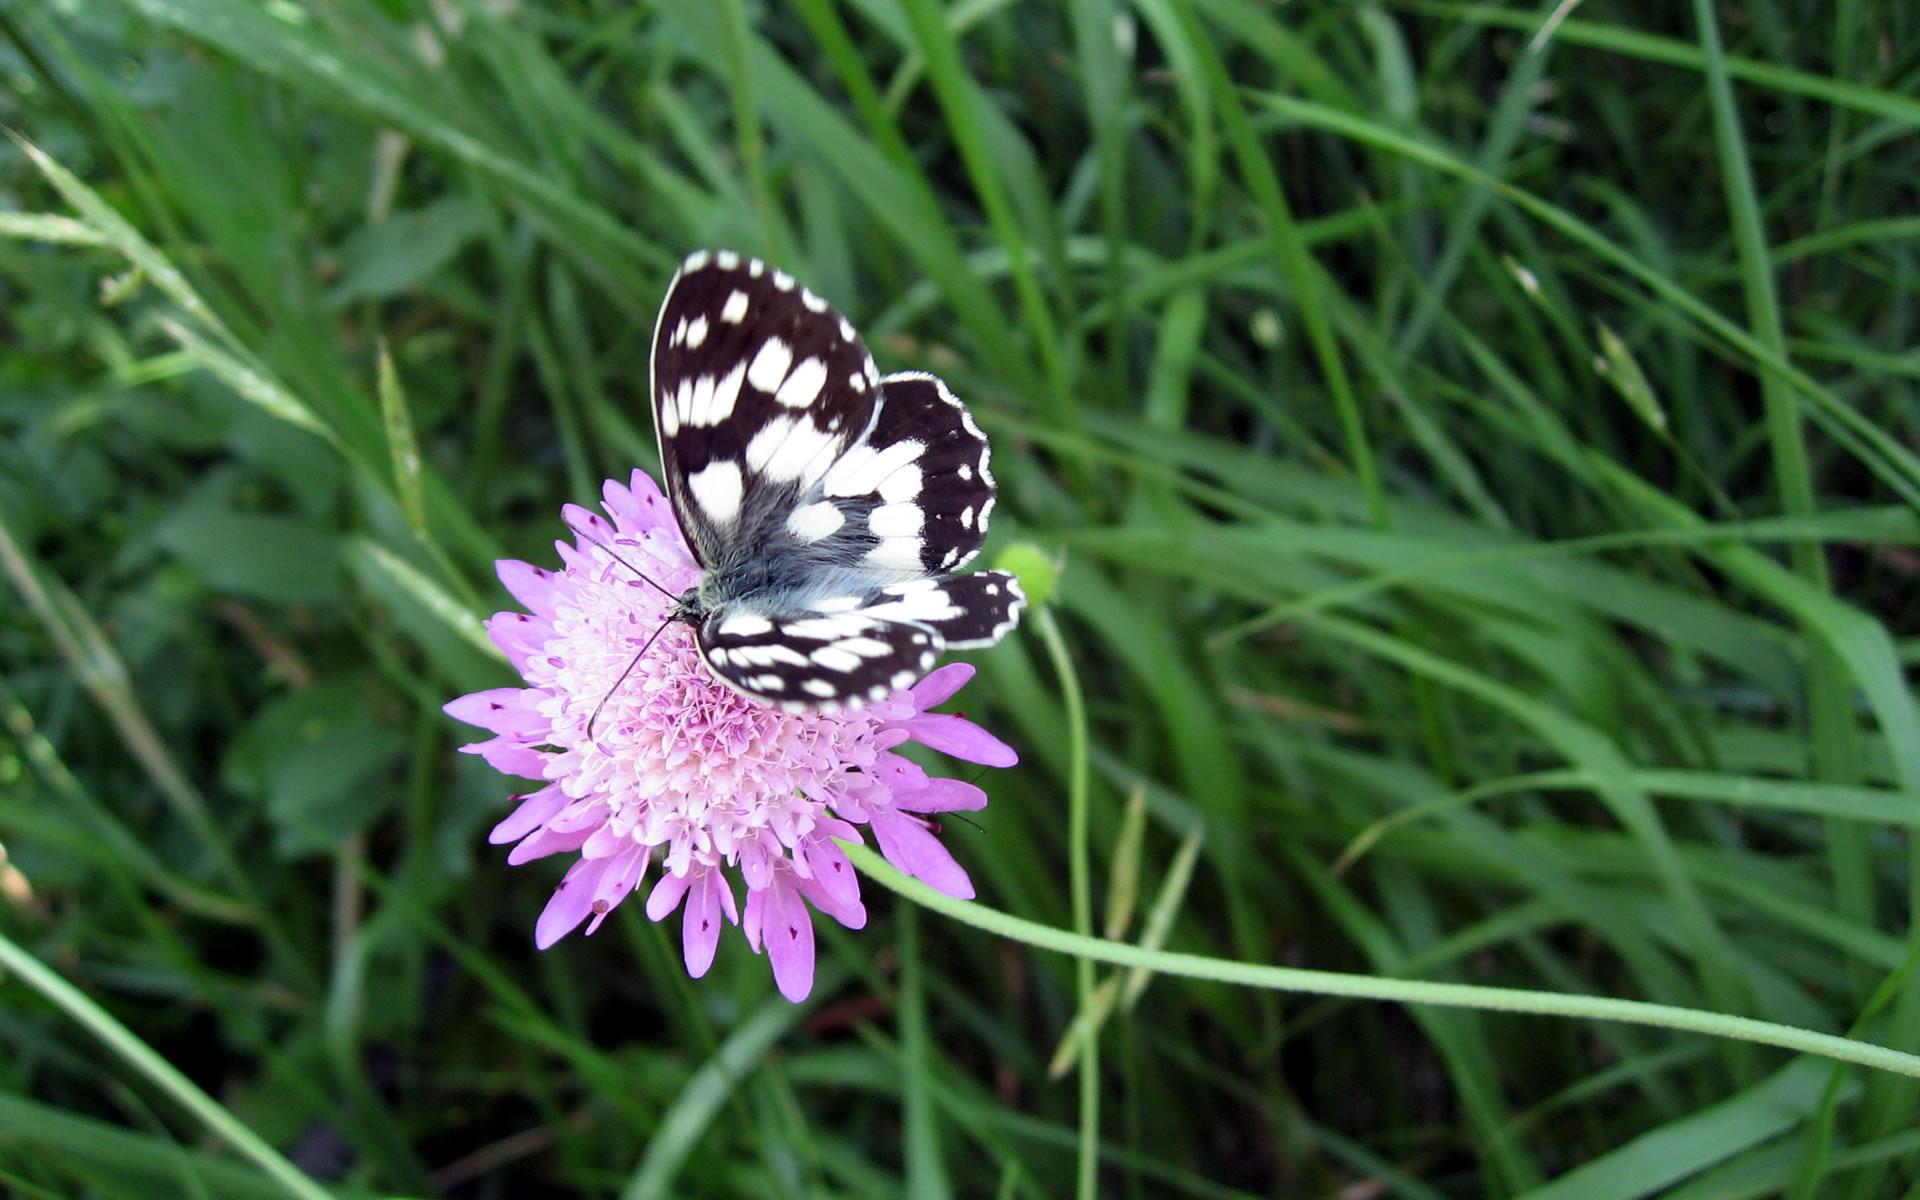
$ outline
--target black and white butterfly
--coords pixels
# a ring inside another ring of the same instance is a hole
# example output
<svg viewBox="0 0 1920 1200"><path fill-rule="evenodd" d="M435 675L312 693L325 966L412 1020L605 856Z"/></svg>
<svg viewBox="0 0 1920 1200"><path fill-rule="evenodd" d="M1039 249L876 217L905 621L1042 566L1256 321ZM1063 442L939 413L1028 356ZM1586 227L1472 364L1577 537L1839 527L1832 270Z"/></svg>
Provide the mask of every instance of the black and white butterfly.
<svg viewBox="0 0 1920 1200"><path fill-rule="evenodd" d="M879 376L870 352L847 320L789 275L730 251L702 251L687 258L670 285L656 323L651 352L652 402L665 485L679 523L704 574L675 604L673 616L694 626L699 652L718 680L750 697L792 709L829 709L876 700L921 678L945 649L990 646L1015 626L1025 599L1014 576L1001 570L959 575L983 544L995 498L987 439L941 379L915 371Z"/></svg>

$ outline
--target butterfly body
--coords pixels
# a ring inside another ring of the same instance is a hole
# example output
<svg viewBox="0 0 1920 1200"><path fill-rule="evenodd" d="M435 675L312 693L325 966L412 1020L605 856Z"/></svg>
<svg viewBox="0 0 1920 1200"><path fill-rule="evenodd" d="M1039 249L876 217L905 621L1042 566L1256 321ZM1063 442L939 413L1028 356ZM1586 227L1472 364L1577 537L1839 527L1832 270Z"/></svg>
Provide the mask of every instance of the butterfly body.
<svg viewBox="0 0 1920 1200"><path fill-rule="evenodd" d="M717 678L737 691L782 707L827 709L875 700L918 679L946 648L990 645L1016 624L1024 598L1008 572L955 573L979 552L995 497L986 439L961 403L936 376L910 372L882 377L850 323L784 273L730 252L699 252L684 262L664 300L651 347L654 416L669 498L703 574L700 583L677 599L672 616L693 626L699 651Z"/></svg>

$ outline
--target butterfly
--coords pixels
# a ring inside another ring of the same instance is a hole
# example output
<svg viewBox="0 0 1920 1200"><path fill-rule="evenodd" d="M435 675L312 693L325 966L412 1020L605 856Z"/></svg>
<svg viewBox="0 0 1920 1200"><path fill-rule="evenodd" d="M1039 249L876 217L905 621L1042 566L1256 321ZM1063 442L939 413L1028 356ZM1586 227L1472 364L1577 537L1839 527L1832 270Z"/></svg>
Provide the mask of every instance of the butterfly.
<svg viewBox="0 0 1920 1200"><path fill-rule="evenodd" d="M942 380L920 371L879 375L871 354L849 321L790 275L731 251L699 251L686 259L668 287L650 348L652 401L661 463L670 503L703 574L674 604L673 617L692 626L701 658L720 682L752 698L789 709L829 710L877 700L920 679L946 649L990 646L1015 627L1026 599L1012 573L994 570L957 574L980 552L996 497L986 436Z"/></svg>

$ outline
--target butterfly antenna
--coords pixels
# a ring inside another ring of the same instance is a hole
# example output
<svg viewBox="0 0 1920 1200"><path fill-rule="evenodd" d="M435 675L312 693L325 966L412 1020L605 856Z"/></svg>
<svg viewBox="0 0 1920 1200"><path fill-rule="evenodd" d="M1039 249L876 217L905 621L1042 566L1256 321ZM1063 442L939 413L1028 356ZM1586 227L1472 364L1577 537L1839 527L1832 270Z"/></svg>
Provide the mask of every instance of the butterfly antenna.
<svg viewBox="0 0 1920 1200"><path fill-rule="evenodd" d="M586 730L588 740L592 741L597 720L605 706L611 698L622 686L657 639L672 622L673 618L669 617L660 624L636 654L613 685L597 704L590 717Z"/></svg>
<svg viewBox="0 0 1920 1200"><path fill-rule="evenodd" d="M678 597L625 559L606 541L569 522L569 528L580 537L595 544L607 552L610 557L631 571L639 578L668 598L677 601Z"/></svg>

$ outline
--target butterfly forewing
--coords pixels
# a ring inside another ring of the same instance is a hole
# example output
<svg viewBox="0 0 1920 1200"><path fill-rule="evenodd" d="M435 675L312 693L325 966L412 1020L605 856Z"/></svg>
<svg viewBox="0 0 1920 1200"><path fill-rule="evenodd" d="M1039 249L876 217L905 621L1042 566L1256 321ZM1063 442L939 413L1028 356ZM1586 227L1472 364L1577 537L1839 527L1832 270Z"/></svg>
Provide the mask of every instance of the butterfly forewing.
<svg viewBox="0 0 1920 1200"><path fill-rule="evenodd" d="M733 561L761 546L839 456L867 434L879 384L870 353L848 322L790 276L732 252L702 252L689 258L671 284L657 321L652 348L652 401L668 493L697 558L709 569L734 565Z"/></svg>
<svg viewBox="0 0 1920 1200"><path fill-rule="evenodd" d="M1024 599L1006 572L948 575L978 554L995 498L986 440L961 402L934 376L912 372L878 378L869 352L846 319L787 275L728 252L701 252L688 259L668 290L653 338L653 404L663 468L674 510L704 571L696 642L712 671L731 688L790 708L829 708L875 700L920 678L945 648L989 645L1013 627Z"/></svg>

